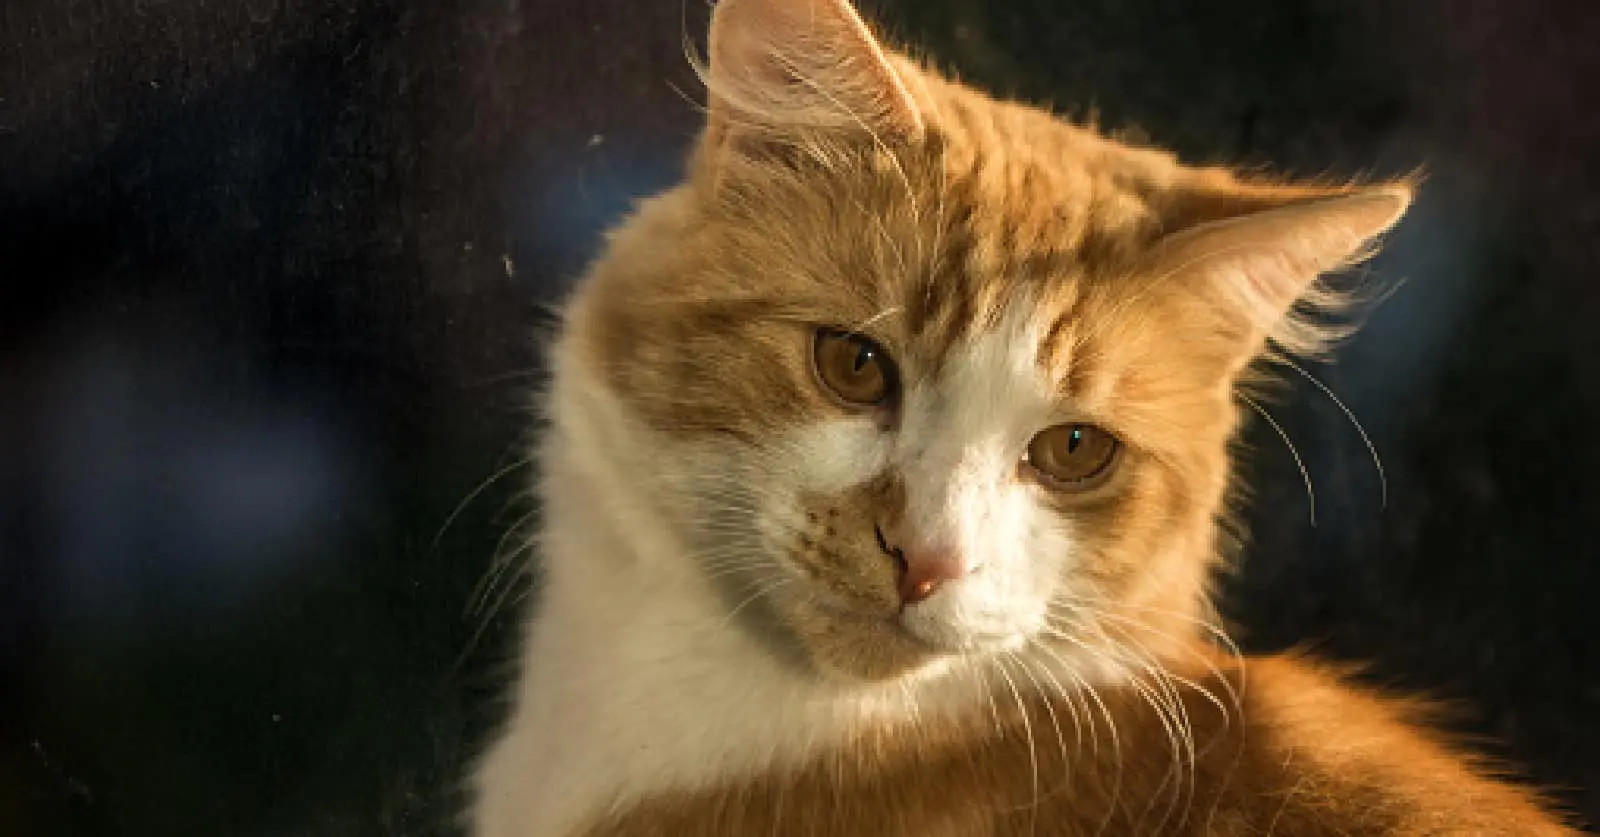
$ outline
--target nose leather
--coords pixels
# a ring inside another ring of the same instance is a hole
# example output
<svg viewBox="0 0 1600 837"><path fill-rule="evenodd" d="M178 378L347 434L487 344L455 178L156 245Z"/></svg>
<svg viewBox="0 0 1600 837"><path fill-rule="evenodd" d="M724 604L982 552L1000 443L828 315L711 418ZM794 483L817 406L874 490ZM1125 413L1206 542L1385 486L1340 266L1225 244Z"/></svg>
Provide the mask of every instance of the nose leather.
<svg viewBox="0 0 1600 837"><path fill-rule="evenodd" d="M907 605L919 603L928 599L947 583L958 580L966 575L968 570L959 553L952 550L932 549L925 548L900 551L902 569L899 584L899 593L902 603Z"/></svg>

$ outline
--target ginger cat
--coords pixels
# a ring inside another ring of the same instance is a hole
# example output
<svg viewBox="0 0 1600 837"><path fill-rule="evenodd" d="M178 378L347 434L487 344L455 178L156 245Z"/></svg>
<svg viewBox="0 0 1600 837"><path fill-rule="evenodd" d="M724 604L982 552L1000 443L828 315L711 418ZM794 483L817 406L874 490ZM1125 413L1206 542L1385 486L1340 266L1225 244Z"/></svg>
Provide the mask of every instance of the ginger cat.
<svg viewBox="0 0 1600 837"><path fill-rule="evenodd" d="M959 85L880 45L845 0L721 0L709 34L708 119L684 183L639 205L565 308L541 450L544 582L531 617L511 719L476 773L470 826L477 837L824 835L995 837L1018 835L1553 835L1573 833L1540 802L1426 731L1417 706L1357 690L1306 659L1231 655L1208 604L1208 581L1218 565L1240 391L1269 352L1318 353L1338 334L1317 314L1340 300L1319 277L1359 261L1408 208L1410 181L1349 185L1250 181L1221 168L1195 168Z"/></svg>

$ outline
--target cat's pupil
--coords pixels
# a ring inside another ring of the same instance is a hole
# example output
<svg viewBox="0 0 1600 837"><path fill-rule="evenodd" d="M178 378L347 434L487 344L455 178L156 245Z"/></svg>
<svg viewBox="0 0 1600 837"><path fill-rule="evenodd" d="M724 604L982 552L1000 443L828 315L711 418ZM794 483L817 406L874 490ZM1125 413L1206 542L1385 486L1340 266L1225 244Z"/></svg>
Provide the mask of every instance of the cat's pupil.
<svg viewBox="0 0 1600 837"><path fill-rule="evenodd" d="M1074 428L1071 433L1067 446L1067 452L1070 454L1076 452L1083 440L1083 432L1081 428Z"/></svg>
<svg viewBox="0 0 1600 837"><path fill-rule="evenodd" d="M858 350L853 369L854 372L858 373L874 360L874 352L872 346L864 342L858 343Z"/></svg>

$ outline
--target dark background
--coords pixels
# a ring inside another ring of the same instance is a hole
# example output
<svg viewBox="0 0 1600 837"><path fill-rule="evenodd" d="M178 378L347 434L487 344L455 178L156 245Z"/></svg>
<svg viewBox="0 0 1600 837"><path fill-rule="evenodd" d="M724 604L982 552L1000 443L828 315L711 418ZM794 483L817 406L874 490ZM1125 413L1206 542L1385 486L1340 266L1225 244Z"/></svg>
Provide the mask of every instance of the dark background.
<svg viewBox="0 0 1600 837"><path fill-rule="evenodd" d="M8 0L0 6L0 832L9 835L421 835L448 833L455 776L494 720L519 588L504 581L474 592L527 510L523 445L545 305L570 284L629 199L673 182L697 121L681 35L704 32L704 0ZM1600 5L1588 0L1232 0L1187 4L1149 0L903 0L874 7L876 19L983 85L1146 134L1194 159L1267 163L1301 174L1432 171L1420 202L1374 270L1402 287L1333 366L1313 369L1359 416L1383 456L1388 500L1358 432L1328 397L1301 381L1274 410L1303 456L1316 489L1316 525L1293 458L1268 425L1255 425L1256 539L1227 595L1247 646L1263 650L1309 640L1333 657L1375 661L1374 678L1462 700L1476 711L1463 729L1486 734L1593 820L1600 820L1600 481L1600 263Z"/></svg>

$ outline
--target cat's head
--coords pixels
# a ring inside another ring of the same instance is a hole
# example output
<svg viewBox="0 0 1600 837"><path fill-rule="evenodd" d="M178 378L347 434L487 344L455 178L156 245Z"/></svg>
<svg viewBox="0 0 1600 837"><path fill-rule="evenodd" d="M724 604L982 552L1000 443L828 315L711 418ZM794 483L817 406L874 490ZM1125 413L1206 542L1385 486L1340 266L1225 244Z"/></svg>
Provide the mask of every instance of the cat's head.
<svg viewBox="0 0 1600 837"><path fill-rule="evenodd" d="M1125 146L1027 107L992 100L883 49L844 0L721 0L710 33L708 123L684 186L642 205L582 286L572 310L568 346L630 417L632 431L584 455L611 458L641 502L663 517L731 613L829 673L879 680L955 655L1017 651L1039 642L1070 654L1132 620L1186 631L1205 594L1229 472L1228 443L1236 427L1235 385L1267 346L1313 351L1328 334L1303 313L1320 298L1318 276L1357 261L1408 206L1407 183L1354 186L1244 182L1225 170L1184 167L1162 152Z"/></svg>

